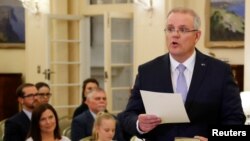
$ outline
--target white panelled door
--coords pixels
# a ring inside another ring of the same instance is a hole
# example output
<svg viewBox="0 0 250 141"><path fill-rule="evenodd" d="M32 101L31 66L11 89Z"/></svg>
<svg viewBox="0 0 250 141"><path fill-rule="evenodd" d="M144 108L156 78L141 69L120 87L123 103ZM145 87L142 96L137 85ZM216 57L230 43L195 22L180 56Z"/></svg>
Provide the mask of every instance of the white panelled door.
<svg viewBox="0 0 250 141"><path fill-rule="evenodd" d="M97 15L89 15L84 18L90 23L86 24L85 28L90 38L88 44L85 44L86 48L90 48L90 52L88 57L90 69L90 77L96 78L100 82L100 86L104 88L107 94L108 104L108 110L113 113L117 113L123 110L125 107L129 98L132 84L133 70L133 21L132 14L128 13L112 13L108 12L103 14Z"/></svg>
<svg viewBox="0 0 250 141"><path fill-rule="evenodd" d="M82 37L83 25L83 20L82 16L62 15L48 15L47 22L47 31L46 40L47 44L46 51L46 68L44 71L45 77L49 84L51 88L52 95L50 103L56 108L58 113L60 117L69 115L71 116L75 108L80 104L81 98L81 84L83 80L82 71L83 73L83 41Z"/></svg>

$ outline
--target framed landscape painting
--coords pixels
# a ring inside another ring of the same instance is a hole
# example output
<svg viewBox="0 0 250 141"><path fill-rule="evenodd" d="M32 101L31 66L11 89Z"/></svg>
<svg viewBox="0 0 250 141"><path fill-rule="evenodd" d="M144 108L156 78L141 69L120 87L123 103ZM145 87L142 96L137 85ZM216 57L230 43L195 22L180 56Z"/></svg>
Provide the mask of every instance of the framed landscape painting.
<svg viewBox="0 0 250 141"><path fill-rule="evenodd" d="M239 47L243 47L244 43L245 20L245 0L207 0L206 6L207 10L206 9L207 21L206 42L206 46L209 47L218 47L216 48L227 47L234 48Z"/></svg>
<svg viewBox="0 0 250 141"><path fill-rule="evenodd" d="M0 48L24 48L25 38L25 28L24 9L20 1L18 0L0 0Z"/></svg>

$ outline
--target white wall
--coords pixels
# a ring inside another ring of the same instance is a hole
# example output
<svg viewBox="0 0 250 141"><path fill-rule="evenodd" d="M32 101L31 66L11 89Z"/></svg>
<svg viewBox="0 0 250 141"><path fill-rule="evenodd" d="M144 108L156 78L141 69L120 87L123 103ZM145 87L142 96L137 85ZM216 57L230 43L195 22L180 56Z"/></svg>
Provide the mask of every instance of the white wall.
<svg viewBox="0 0 250 141"><path fill-rule="evenodd" d="M1 49L0 52L0 73L20 73L24 74L25 72L25 58L24 49Z"/></svg>
<svg viewBox="0 0 250 141"><path fill-rule="evenodd" d="M41 14L35 15L30 13L26 11L26 38L27 36L25 54L26 52L25 59L25 68L26 66L25 78L26 82L33 83L35 83L39 81L44 81L45 76L42 72L46 69L45 60L46 60L45 56L46 56L45 48L46 44L46 28L45 15ZM39 65L41 69L40 73L38 73L38 69L37 68Z"/></svg>
<svg viewBox="0 0 250 141"><path fill-rule="evenodd" d="M138 74L137 73L137 66L156 57L165 53L165 37L164 33L165 21L165 0L154 0L153 3L153 9L152 11L148 11L143 8L143 7L139 5L135 5L134 10L134 49L135 47L134 54L135 58L134 75Z"/></svg>

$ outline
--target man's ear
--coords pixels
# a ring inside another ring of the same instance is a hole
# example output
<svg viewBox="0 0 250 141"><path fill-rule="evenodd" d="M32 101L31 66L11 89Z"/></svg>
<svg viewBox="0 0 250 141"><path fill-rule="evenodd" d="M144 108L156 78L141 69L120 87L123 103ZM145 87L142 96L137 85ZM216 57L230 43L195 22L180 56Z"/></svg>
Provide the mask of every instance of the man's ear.
<svg viewBox="0 0 250 141"><path fill-rule="evenodd" d="M89 99L86 99L85 104L89 105L87 104L89 104Z"/></svg>
<svg viewBox="0 0 250 141"><path fill-rule="evenodd" d="M21 104L23 104L23 98L19 97L18 98L18 102Z"/></svg>
<svg viewBox="0 0 250 141"><path fill-rule="evenodd" d="M196 35L196 39L195 42L196 44L199 40L201 35L201 31L197 31L195 35Z"/></svg>

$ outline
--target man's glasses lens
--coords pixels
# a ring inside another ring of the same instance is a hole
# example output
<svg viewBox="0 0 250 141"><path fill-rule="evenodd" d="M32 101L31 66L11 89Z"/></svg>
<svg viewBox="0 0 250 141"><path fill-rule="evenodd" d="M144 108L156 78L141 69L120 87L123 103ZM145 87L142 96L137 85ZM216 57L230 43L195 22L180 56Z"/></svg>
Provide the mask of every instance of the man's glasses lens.
<svg viewBox="0 0 250 141"><path fill-rule="evenodd" d="M198 31L199 30L193 29L191 30L187 28L182 28L176 29L171 27L167 27L169 28L164 29L165 32L169 34L175 33L176 32L181 34L185 34L186 33Z"/></svg>
<svg viewBox="0 0 250 141"><path fill-rule="evenodd" d="M38 93L37 96L39 96L43 98L48 97L48 98L53 94L49 93Z"/></svg>
<svg viewBox="0 0 250 141"><path fill-rule="evenodd" d="M28 94L24 96L22 97L24 98L33 98L38 94Z"/></svg>

